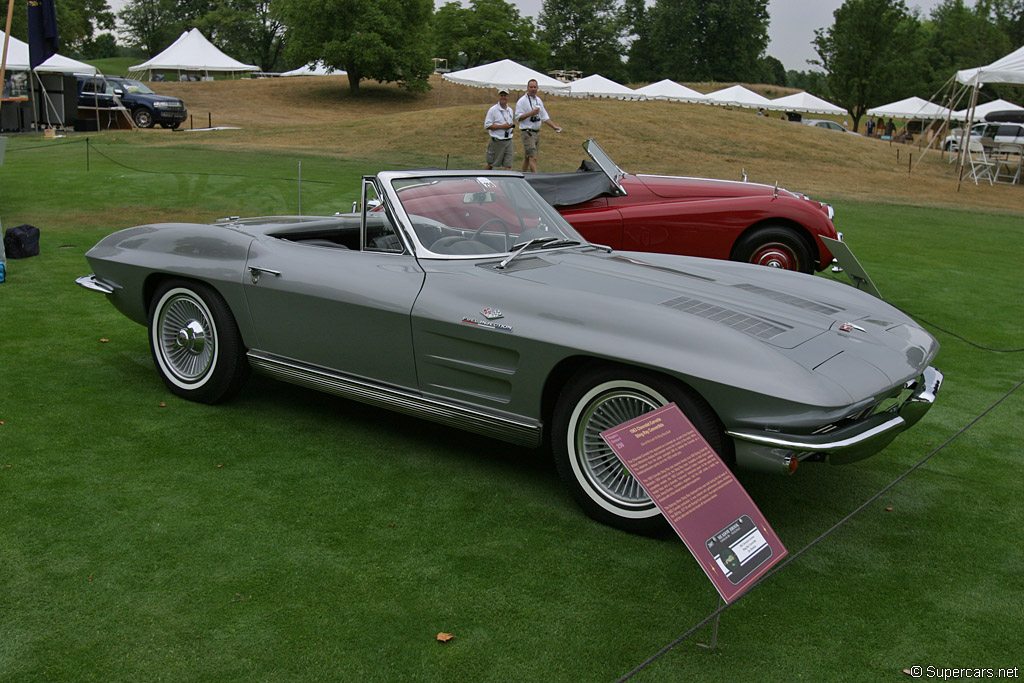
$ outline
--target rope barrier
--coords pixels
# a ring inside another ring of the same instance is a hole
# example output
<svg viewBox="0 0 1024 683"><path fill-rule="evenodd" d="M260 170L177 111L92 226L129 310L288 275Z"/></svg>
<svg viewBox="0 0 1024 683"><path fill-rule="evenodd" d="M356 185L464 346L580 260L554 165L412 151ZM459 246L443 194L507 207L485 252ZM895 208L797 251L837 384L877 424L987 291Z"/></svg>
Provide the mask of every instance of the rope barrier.
<svg viewBox="0 0 1024 683"><path fill-rule="evenodd" d="M103 152L88 138L78 140L70 140L48 144L28 147L8 148L7 153L44 149L71 144L80 144L85 143L88 149L95 152L108 161L115 165L138 173L190 176L219 177L246 178L256 180L271 180L289 182L299 182L299 177L288 178L242 174L214 173L203 172L154 170L136 168L118 160ZM337 185L336 181L318 180L310 180L304 178L301 182L328 185Z"/></svg>
<svg viewBox="0 0 1024 683"><path fill-rule="evenodd" d="M174 175L187 175L209 177L221 177L244 178L259 180L272 180L290 182L298 182L300 179L295 177L289 178L248 175L244 174L212 173L184 171L161 171L135 168L117 160L102 152L94 144L89 147L105 159L118 166L139 173ZM302 183L309 183L329 185L337 185L334 181L302 179Z"/></svg>

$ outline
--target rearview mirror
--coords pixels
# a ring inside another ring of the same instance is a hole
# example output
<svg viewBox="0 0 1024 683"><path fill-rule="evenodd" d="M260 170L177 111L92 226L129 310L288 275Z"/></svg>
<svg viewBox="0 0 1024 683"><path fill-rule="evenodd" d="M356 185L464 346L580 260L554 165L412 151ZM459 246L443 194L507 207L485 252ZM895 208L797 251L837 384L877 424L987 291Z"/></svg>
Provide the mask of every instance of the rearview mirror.
<svg viewBox="0 0 1024 683"><path fill-rule="evenodd" d="M490 203L495 201L494 193L489 191L482 191L480 192L473 192L465 193L463 199L463 203L468 204L479 204Z"/></svg>

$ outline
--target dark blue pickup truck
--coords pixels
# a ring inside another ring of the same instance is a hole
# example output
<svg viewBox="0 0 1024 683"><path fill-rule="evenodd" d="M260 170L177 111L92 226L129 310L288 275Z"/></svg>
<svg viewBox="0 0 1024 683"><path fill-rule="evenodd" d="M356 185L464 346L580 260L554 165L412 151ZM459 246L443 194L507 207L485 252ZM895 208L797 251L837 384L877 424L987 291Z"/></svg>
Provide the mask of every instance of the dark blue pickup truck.
<svg viewBox="0 0 1024 683"><path fill-rule="evenodd" d="M92 108L110 108L118 105L118 101L130 112L135 125L141 128L151 128L155 123L167 128L175 129L188 117L184 102L178 98L157 94L140 81L120 77L78 76L78 106Z"/></svg>

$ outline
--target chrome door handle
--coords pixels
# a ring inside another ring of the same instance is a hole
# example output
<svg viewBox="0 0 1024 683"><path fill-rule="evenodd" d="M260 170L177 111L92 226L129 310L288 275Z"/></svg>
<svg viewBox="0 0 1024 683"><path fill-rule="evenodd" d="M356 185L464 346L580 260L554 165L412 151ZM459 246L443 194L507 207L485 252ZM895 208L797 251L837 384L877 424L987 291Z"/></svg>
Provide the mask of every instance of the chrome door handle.
<svg viewBox="0 0 1024 683"><path fill-rule="evenodd" d="M272 269L255 266L249 266L248 268L250 272L252 284L257 284L262 273L266 273L278 277L280 276L281 272Z"/></svg>

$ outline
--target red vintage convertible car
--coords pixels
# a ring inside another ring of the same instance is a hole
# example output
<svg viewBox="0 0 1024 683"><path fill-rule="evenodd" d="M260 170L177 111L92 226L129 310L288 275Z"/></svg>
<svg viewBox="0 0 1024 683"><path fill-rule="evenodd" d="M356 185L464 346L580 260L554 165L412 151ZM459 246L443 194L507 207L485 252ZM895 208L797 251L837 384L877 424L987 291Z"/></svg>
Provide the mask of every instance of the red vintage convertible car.
<svg viewBox="0 0 1024 683"><path fill-rule="evenodd" d="M578 172L526 175L527 181L587 239L617 249L687 255L753 263L807 273L823 270L833 262L833 255L820 238L841 239L832 221L833 209L827 204L810 200L804 195L763 184L688 177L626 174L592 139L582 145L593 161L584 161Z"/></svg>

